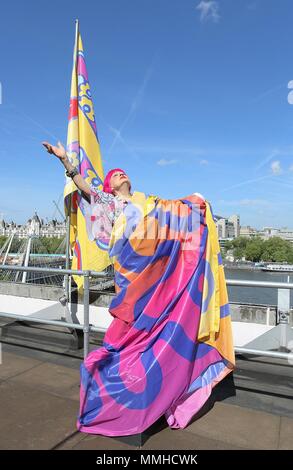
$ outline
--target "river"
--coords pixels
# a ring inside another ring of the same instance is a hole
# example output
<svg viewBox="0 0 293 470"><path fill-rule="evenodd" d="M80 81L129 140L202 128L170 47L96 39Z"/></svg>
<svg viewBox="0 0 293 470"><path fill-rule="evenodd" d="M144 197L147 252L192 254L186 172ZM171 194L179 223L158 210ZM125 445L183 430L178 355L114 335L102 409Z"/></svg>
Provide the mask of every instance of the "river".
<svg viewBox="0 0 293 470"><path fill-rule="evenodd" d="M277 289L270 288L250 287L229 286L228 288L229 298L230 302L270 305L277 305ZM259 270L225 268L225 274L227 279L231 279L257 281L284 282L288 282L288 276L291 283L293 282L293 273L285 273L267 272ZM293 290L291 290L291 307L293 307Z"/></svg>

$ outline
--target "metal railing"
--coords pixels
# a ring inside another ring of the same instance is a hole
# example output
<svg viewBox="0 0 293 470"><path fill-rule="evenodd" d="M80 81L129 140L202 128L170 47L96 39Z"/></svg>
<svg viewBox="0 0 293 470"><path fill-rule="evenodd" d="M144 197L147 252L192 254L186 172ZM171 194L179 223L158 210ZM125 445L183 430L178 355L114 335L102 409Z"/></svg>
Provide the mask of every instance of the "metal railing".
<svg viewBox="0 0 293 470"><path fill-rule="evenodd" d="M53 268L30 267L5 265L0 265L0 270L30 272L35 272L57 274L65 276L83 276L84 280L83 305L84 319L83 324L41 319L34 317L29 317L1 312L0 313L0 317L12 318L21 321L27 321L57 326L64 326L69 328L82 330L84 335L84 358L88 355L89 349L89 335L91 331L105 333L104 329L95 327L89 323L89 286L90 288L89 279L90 277L103 278L110 278L109 274L104 272L89 271Z"/></svg>
<svg viewBox="0 0 293 470"><path fill-rule="evenodd" d="M106 272L102 272L52 268L31 267L4 265L0 265L0 270L35 272L57 274L65 276L83 276L84 280L83 306L84 318L83 324L74 323L42 319L34 317L30 317L0 312L0 317L5 317L15 319L19 321L27 321L57 326L63 326L74 329L83 330L84 339L84 357L88 356L89 348L89 336L90 332L96 332L105 333L106 329L95 327L89 323L89 295L90 285L89 281L90 277L112 279L113 277ZM271 288L276 288L289 293L293 287L293 283L289 283L260 281L254 281L227 279L226 282L228 286L256 287ZM292 353L235 347L235 352L241 354L245 354L284 359L290 360L291 365L293 362L293 351Z"/></svg>
<svg viewBox="0 0 293 470"><path fill-rule="evenodd" d="M269 288L278 288L278 294L286 294L282 296L278 295L278 312L280 313L281 337L281 346L286 349L287 344L286 341L286 329L289 322L290 308L290 290L293 289L293 283L285 282L256 281L255 281L229 279L225 280L228 286L254 287ZM290 353L286 352L274 351L259 349L235 347L235 353L254 355L284 359L288 360L290 364L293 364L293 351Z"/></svg>

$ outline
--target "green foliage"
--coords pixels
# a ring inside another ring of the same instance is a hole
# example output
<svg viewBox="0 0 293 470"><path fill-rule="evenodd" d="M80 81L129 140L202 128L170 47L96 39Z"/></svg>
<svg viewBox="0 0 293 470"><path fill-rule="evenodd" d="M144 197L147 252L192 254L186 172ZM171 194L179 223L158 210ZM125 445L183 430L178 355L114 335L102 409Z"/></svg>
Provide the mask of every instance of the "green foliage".
<svg viewBox="0 0 293 470"><path fill-rule="evenodd" d="M18 251L20 247L23 242L23 240L19 239L16 237L14 237L9 251L10 253L14 253L18 252Z"/></svg>
<svg viewBox="0 0 293 470"><path fill-rule="evenodd" d="M45 237L40 237L40 241L43 246L44 247L43 252L47 253L52 254L56 253L57 249L61 243L62 241L62 239L55 237L51 238Z"/></svg>
<svg viewBox="0 0 293 470"><path fill-rule="evenodd" d="M245 251L245 258L250 261L257 262L262 260L263 250L263 241L259 239L254 239L256 240L251 240L247 245Z"/></svg>
<svg viewBox="0 0 293 470"><path fill-rule="evenodd" d="M245 256L245 260L256 262L272 262L283 263L281 262L293 263L293 244L279 237L273 237L267 240L264 240L258 237L251 239L247 237L238 237L230 242L234 259L238 260Z"/></svg>
<svg viewBox="0 0 293 470"><path fill-rule="evenodd" d="M62 241L62 239L55 237L50 238L46 237L40 237L39 239L40 243L33 245L33 252L38 254L45 253L52 254L56 253L57 249L60 245ZM14 236L9 252L12 253L17 253L24 242L24 239L20 239ZM7 240L7 237L3 236L0 236L0 249Z"/></svg>
<svg viewBox="0 0 293 470"><path fill-rule="evenodd" d="M233 251L234 259L237 260L242 260L243 257L245 257L245 249L240 247L236 247L236 249L235 247Z"/></svg>
<svg viewBox="0 0 293 470"><path fill-rule="evenodd" d="M5 236L0 236L0 248L4 245L7 239L7 237Z"/></svg>
<svg viewBox="0 0 293 470"><path fill-rule="evenodd" d="M246 237L240 236L231 241L231 243L233 248L246 249L248 242L249 244L249 239Z"/></svg>

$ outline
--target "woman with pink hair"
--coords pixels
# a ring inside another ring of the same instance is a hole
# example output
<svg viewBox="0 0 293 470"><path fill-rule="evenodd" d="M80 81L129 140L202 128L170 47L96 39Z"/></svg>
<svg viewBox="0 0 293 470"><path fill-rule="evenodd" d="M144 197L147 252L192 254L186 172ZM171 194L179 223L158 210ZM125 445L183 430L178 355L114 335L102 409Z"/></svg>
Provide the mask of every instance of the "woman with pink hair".
<svg viewBox="0 0 293 470"><path fill-rule="evenodd" d="M92 210L94 213L94 221L91 225L91 230L95 239L99 241L105 248L108 244L111 236L111 232L115 221L127 205L131 200L133 195L131 192L131 183L129 178L124 170L120 168L111 169L106 175L103 185L103 191L94 186L87 183L77 170L70 162L65 149L60 142L55 146L47 142L42 143L49 153L58 157L65 167L67 176L71 177L77 187L85 198L92 201Z"/></svg>
<svg viewBox="0 0 293 470"><path fill-rule="evenodd" d="M63 164L66 170L66 174L72 178L76 186L83 193L81 194L93 202L92 209L95 213L95 221L92 225L92 229L94 238L102 243L104 241L103 245L105 248L111 237L111 232L115 221L128 204L132 199L131 184L129 177L123 169L119 168L111 169L106 175L103 185L103 191L92 185L88 185L77 169L70 162L67 156L65 149L59 141L58 146L54 146L47 142L43 142L44 146L50 154L54 154ZM204 201L204 197L197 191L194 195ZM160 198L157 196L151 195L156 200Z"/></svg>
<svg viewBox="0 0 293 470"><path fill-rule="evenodd" d="M210 204L198 194L189 195L179 199L169 200L137 192L131 193L131 183L125 172L119 168L112 169L106 176L102 191L87 184L77 170L68 161L65 150L60 143L57 148L45 142L46 150L60 158L77 187L91 199L92 207L91 224L96 217L98 230L91 230L95 239L103 242L102 232L112 234L108 245L105 238L105 246L114 262L116 296L112 300L108 310L114 318L106 333L101 347L90 352L81 365L80 410L76 426L81 432L114 436L133 435L144 431L164 414L170 428L185 428L207 401L213 389L235 366L230 313L224 272L216 228ZM141 212L134 211L136 207L142 208Z"/></svg>

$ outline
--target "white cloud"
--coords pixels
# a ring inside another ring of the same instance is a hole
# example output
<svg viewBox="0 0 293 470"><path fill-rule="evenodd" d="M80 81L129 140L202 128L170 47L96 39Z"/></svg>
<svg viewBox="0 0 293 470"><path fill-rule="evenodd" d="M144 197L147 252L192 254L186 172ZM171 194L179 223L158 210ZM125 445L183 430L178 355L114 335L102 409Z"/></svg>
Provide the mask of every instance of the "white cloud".
<svg viewBox="0 0 293 470"><path fill-rule="evenodd" d="M293 164L289 167L289 171L292 172L293 172Z"/></svg>
<svg viewBox="0 0 293 470"><path fill-rule="evenodd" d="M209 160L204 159L200 160L200 163L199 161L200 165L204 166L208 165L209 162L207 161Z"/></svg>
<svg viewBox="0 0 293 470"><path fill-rule="evenodd" d="M279 160L275 160L277 161L273 161L271 165L271 169L274 175L278 175L282 173L282 170L281 165Z"/></svg>
<svg viewBox="0 0 293 470"><path fill-rule="evenodd" d="M160 166L164 166L174 164L178 162L178 160L174 159L166 160L168 159L161 159L156 163Z"/></svg>
<svg viewBox="0 0 293 470"><path fill-rule="evenodd" d="M202 22L210 20L214 22L218 22L220 18L219 11L219 6L217 1L211 0L203 0L197 5L196 10L197 8L200 12L200 21Z"/></svg>

